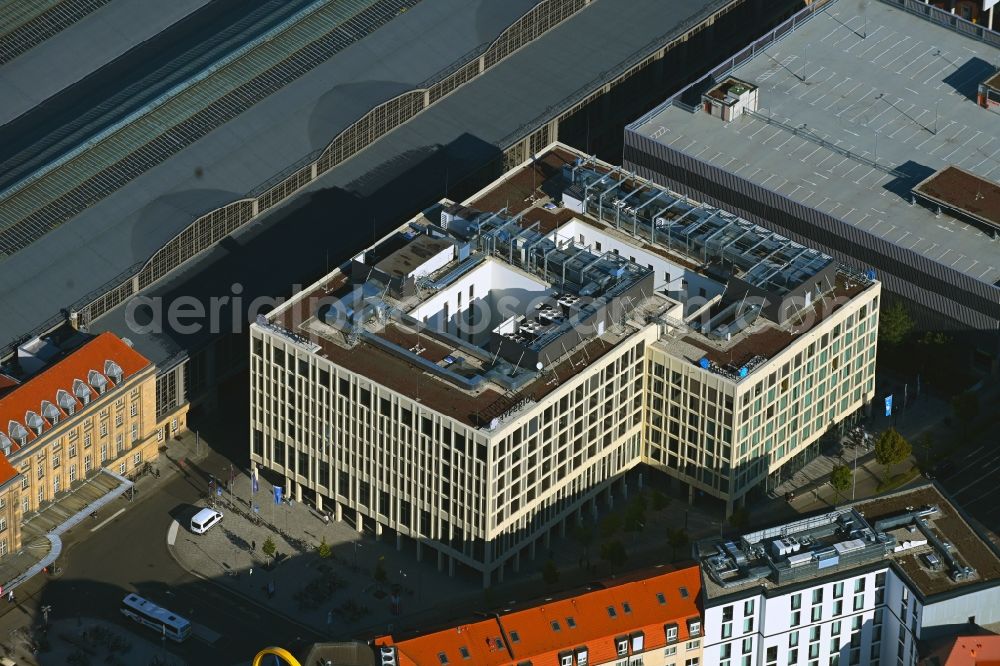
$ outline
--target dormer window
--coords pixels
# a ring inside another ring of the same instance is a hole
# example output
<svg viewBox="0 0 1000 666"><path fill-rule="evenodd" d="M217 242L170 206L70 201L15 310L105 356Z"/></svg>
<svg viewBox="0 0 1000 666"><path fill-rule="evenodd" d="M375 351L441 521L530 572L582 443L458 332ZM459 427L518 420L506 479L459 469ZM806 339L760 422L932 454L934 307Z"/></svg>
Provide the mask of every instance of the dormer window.
<svg viewBox="0 0 1000 666"><path fill-rule="evenodd" d="M15 421L11 420L8 425L8 432L10 440L17 443L18 445L23 447L27 443L28 432L23 426Z"/></svg>
<svg viewBox="0 0 1000 666"><path fill-rule="evenodd" d="M85 407L89 404L91 397L91 390L89 386L80 379L75 379L73 385L73 393Z"/></svg>
<svg viewBox="0 0 1000 666"><path fill-rule="evenodd" d="M76 399L63 389L57 390L56 398L56 402L61 410L69 416L74 415L76 404Z"/></svg>
<svg viewBox="0 0 1000 666"><path fill-rule="evenodd" d="M614 639L615 643L615 647L617 656L627 656L628 652L629 642L627 637L623 636Z"/></svg>
<svg viewBox="0 0 1000 666"><path fill-rule="evenodd" d="M59 422L60 412L58 408L46 399L41 404L41 416L48 420L53 426Z"/></svg>
<svg viewBox="0 0 1000 666"><path fill-rule="evenodd" d="M123 370L117 363L111 360L106 360L104 366L104 374L113 381L116 386L121 383L123 379Z"/></svg>
<svg viewBox="0 0 1000 666"><path fill-rule="evenodd" d="M695 638L700 636L701 624L700 620L688 620L688 629L690 638Z"/></svg>
<svg viewBox="0 0 1000 666"><path fill-rule="evenodd" d="M25 415L25 424L37 435L41 435L44 427L44 422L40 416L34 411L28 410Z"/></svg>
<svg viewBox="0 0 1000 666"><path fill-rule="evenodd" d="M9 455L12 444L11 440L4 434L0 431L0 448L3 452L5 456Z"/></svg>
<svg viewBox="0 0 1000 666"><path fill-rule="evenodd" d="M103 395L107 391L108 382L107 378L103 375L92 369L88 374L88 383L99 395Z"/></svg>

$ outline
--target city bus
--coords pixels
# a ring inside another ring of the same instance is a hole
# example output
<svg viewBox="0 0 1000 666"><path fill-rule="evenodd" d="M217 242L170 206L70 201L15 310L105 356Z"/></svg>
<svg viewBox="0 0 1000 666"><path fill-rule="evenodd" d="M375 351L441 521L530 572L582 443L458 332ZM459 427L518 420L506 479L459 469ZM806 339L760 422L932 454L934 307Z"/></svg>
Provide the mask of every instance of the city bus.
<svg viewBox="0 0 1000 666"><path fill-rule="evenodd" d="M191 634L191 622L135 594L129 594L122 600L121 612L127 617L141 624L148 626L164 636L179 643L184 640Z"/></svg>

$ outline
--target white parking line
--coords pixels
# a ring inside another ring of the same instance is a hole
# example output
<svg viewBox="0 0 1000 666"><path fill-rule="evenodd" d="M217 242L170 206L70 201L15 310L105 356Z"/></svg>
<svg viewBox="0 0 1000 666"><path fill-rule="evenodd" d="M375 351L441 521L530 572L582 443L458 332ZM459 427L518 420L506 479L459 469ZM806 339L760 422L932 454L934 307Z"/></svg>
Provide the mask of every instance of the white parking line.
<svg viewBox="0 0 1000 666"><path fill-rule="evenodd" d="M124 512L126 508L122 508L108 518L101 522L90 530L91 532L95 532L110 522Z"/></svg>
<svg viewBox="0 0 1000 666"><path fill-rule="evenodd" d="M175 519L168 530L167 537L167 544L172 547L175 543L179 527L179 523Z"/></svg>

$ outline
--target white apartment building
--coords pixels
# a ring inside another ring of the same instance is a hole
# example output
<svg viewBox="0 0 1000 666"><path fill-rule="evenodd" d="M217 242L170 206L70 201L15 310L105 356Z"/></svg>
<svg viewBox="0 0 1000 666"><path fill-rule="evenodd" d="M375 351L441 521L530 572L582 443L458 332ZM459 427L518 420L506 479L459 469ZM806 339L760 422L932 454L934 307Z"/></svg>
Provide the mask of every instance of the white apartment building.
<svg viewBox="0 0 1000 666"><path fill-rule="evenodd" d="M702 564L705 613L705 666L910 666L918 662L917 641L939 637L968 622L986 624L1000 620L1000 560L991 547L931 484L746 535L737 540L702 542L695 548Z"/></svg>
<svg viewBox="0 0 1000 666"><path fill-rule="evenodd" d="M720 500L728 510L795 458L804 454L827 429L859 412L873 396L879 283L816 252L715 208L699 204L556 144L467 201L428 210L259 320L251 332L251 460L285 478L286 491L301 500L303 492L337 518L414 545L420 557L429 546L443 568L464 565L482 573L487 585L562 530L633 468L644 463L664 472L692 494L697 490Z"/></svg>

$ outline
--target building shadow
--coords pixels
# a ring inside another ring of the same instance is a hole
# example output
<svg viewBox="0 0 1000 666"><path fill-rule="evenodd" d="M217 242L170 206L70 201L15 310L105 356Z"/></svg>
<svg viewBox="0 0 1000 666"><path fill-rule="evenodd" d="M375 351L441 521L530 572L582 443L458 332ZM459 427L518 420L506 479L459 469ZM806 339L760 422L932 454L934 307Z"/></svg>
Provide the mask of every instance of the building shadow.
<svg viewBox="0 0 1000 666"><path fill-rule="evenodd" d="M967 99L975 101L977 96L978 84L996 71L994 65L976 56L973 56L960 65L947 76L943 78L942 82L948 85L956 92Z"/></svg>

